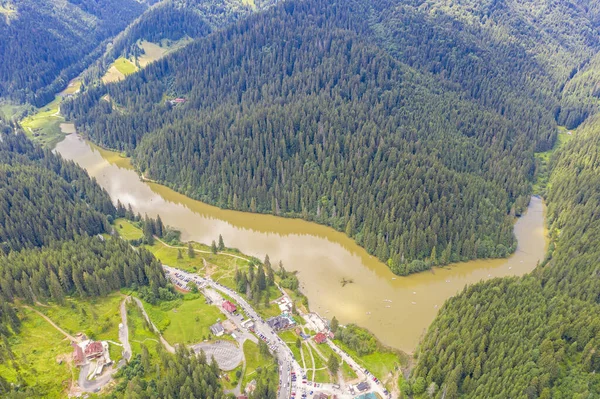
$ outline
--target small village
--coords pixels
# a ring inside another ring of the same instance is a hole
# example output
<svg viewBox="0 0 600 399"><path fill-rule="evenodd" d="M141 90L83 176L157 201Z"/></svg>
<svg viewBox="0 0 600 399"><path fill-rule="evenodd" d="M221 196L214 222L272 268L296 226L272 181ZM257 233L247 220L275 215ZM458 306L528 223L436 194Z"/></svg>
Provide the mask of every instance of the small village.
<svg viewBox="0 0 600 399"><path fill-rule="evenodd" d="M229 335L239 342L256 337L266 343L271 351L278 358L280 379L279 398L312 398L316 399L335 398L354 398L369 399L376 398L375 393L384 398L392 396L368 370L361 368L352 358L333 343L333 334L329 329L329 322L314 312L300 315L307 322L306 326L298 326L292 315L292 300L285 292L273 302L278 306L280 314L264 320L239 294L217 282L164 265L165 272L171 282L182 290L186 289L190 281L194 282L207 298L214 304L220 304L221 311L228 318L211 326L210 330L215 337ZM349 364L359 377L357 381L347 384L319 383L311 381L307 378L307 371L300 366L299 359L295 359L291 350L278 334L285 331L290 331L304 341L312 341L316 345L327 345L345 361ZM253 391L254 385L251 380L244 392L237 396L238 399L244 399ZM219 292L235 300L238 304L219 296ZM302 327L306 327L311 331L315 331L313 335L305 334ZM246 320L242 314L247 315Z"/></svg>

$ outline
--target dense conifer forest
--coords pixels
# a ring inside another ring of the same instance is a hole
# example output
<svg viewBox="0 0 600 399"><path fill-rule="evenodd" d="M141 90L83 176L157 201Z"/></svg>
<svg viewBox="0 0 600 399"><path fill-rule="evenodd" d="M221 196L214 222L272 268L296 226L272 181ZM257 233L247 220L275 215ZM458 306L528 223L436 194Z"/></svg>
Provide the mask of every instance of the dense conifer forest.
<svg viewBox="0 0 600 399"><path fill-rule="evenodd" d="M98 144L132 153L136 165L148 176L190 196L225 208L305 218L342 230L400 274L421 271L440 264L469 259L505 256L515 250L511 219L525 208L535 167L532 152L551 148L556 138L555 117L560 114L560 78L566 80L585 52L597 47L596 35L587 31L588 24L569 33L584 43L575 48L573 60L548 55L556 44L552 29L543 32L540 54L529 55L532 45L529 41L502 41L498 32L482 22L491 19L503 24L518 38L526 33L499 8L478 10L480 23L466 24L464 14L454 15L443 7L435 12L412 2L310 1L287 2L201 40L117 85L99 86L62 108ZM174 106L164 102L165 97L185 97L187 103ZM538 58L547 55L554 69L542 66ZM573 13L573 23L585 21L581 13ZM511 12L527 13L512 3Z"/></svg>
<svg viewBox="0 0 600 399"><path fill-rule="evenodd" d="M548 193L548 213L552 242L547 259L529 275L522 278L497 279L468 287L458 296L449 300L431 326L420 347L418 364L413 374L412 382L420 381L419 386L434 386L437 390L435 397L456 398L506 397L551 398L591 398L600 396L600 274L598 260L600 256L600 119L595 115L579 129L575 138L556 154L552 161L552 175ZM405 392L411 388L405 383Z"/></svg>
<svg viewBox="0 0 600 399"><path fill-rule="evenodd" d="M174 355L167 353L158 346L160 362L153 368L147 356L147 350L136 356L118 375L123 378L110 397L132 399L171 398L202 398L221 399L226 397L219 383L220 371L215 361L208 361L203 353L197 356L184 347L180 347Z"/></svg>
<svg viewBox="0 0 600 399"><path fill-rule="evenodd" d="M71 0L67 1L49 0L1 0L0 8L0 26L0 97L8 97L19 102L27 102L40 107L51 101L56 93L66 87L68 81L75 77L104 52L108 38L118 33L146 9L146 1L126 0Z"/></svg>
<svg viewBox="0 0 600 399"><path fill-rule="evenodd" d="M160 2L146 11L115 38L105 53L91 66L86 70L83 76L85 85L94 84L100 80L113 61L122 56L140 56L144 50L138 45L141 40L157 43L171 42L186 38L200 38L215 30L224 28L229 24L248 15L253 12L267 8L273 4L274 0L255 1L253 6L245 3L241 0L233 0L225 2L213 0L191 1L181 1L173 0Z"/></svg>

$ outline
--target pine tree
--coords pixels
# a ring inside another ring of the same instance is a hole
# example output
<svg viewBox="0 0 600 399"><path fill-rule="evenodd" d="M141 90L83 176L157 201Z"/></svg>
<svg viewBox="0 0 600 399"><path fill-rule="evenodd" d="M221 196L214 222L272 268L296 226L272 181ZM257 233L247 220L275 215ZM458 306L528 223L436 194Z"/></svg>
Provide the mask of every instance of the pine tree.
<svg viewBox="0 0 600 399"><path fill-rule="evenodd" d="M339 323L335 315L331 321L330 328L331 332L336 333L337 329L338 331Z"/></svg>
<svg viewBox="0 0 600 399"><path fill-rule="evenodd" d="M218 249L219 251L223 251L225 248L225 247L222 235L220 234L219 233L218 245Z"/></svg>
<svg viewBox="0 0 600 399"><path fill-rule="evenodd" d="M328 360L328 368L331 374L336 375L339 369L339 362L337 358L334 354L331 354Z"/></svg>
<svg viewBox="0 0 600 399"><path fill-rule="evenodd" d="M217 254L218 252L218 248L216 242L213 240L211 244L211 251L213 254Z"/></svg>
<svg viewBox="0 0 600 399"><path fill-rule="evenodd" d="M195 258L195 252L191 242L189 242L188 245L188 256L190 259Z"/></svg>

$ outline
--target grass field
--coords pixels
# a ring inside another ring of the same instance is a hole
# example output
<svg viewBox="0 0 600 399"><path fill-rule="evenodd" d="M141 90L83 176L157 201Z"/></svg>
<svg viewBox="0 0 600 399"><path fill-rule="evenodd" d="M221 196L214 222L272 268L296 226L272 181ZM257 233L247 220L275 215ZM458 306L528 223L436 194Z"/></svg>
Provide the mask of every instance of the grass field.
<svg viewBox="0 0 600 399"><path fill-rule="evenodd" d="M356 379L357 377L356 373L352 369L346 362L342 363L341 357L333 351L330 346L326 344L322 344L317 346L318 350L324 355L327 360L332 354L338 359L344 380L349 381Z"/></svg>
<svg viewBox="0 0 600 399"><path fill-rule="evenodd" d="M119 81L124 79L125 76L115 67L117 66L112 65L107 71L103 77L102 78L102 82L106 84Z"/></svg>
<svg viewBox="0 0 600 399"><path fill-rule="evenodd" d="M113 65L114 65L117 70L125 76L135 73L138 69L134 63L133 63L129 60L123 57L116 59Z"/></svg>
<svg viewBox="0 0 600 399"><path fill-rule="evenodd" d="M302 359L300 354L300 350L296 346L296 341L298 337L292 330L286 330L288 331L279 332L278 334L281 338L288 346L291 350L294 357L301 366L302 364Z"/></svg>
<svg viewBox="0 0 600 399"><path fill-rule="evenodd" d="M127 240L133 240L141 238L143 235L142 230L132 224L132 222L128 220L123 218L119 218L114 221L113 224L116 230L119 234L119 236Z"/></svg>
<svg viewBox="0 0 600 399"><path fill-rule="evenodd" d="M320 383L328 383L332 381L329 371L327 369L327 365L326 361L322 359L314 348L310 345L308 341L303 341L301 349L304 355L304 359L308 370L307 375L308 379ZM314 375L311 369L314 369Z"/></svg>
<svg viewBox="0 0 600 399"><path fill-rule="evenodd" d="M34 114L23 119L20 123L24 129L26 134L35 142L47 148L52 148L63 139L64 135L60 129L60 125L65 119L59 115L59 106L62 98L57 96L52 102L41 108Z"/></svg>
<svg viewBox="0 0 600 399"><path fill-rule="evenodd" d="M260 354L258 345L251 341L247 340L243 344L243 349L246 362L246 367L242 381L242 386L244 386L253 379L257 369L259 368L266 368L275 367L276 364L273 358L269 357L265 358Z"/></svg>
<svg viewBox="0 0 600 399"><path fill-rule="evenodd" d="M563 127L559 127L559 131L555 145L551 150L534 154L535 156L537 167L536 178L533 187L533 193L535 194L544 196L547 189L548 189L549 173L549 164L552 156L555 152L558 149L573 138L574 132L570 131Z"/></svg>
<svg viewBox="0 0 600 399"><path fill-rule="evenodd" d="M130 339L130 343L132 350L132 356L141 353L141 344L145 345L148 349L149 353L153 356L157 354L156 346L160 344L156 335L149 327L144 319L140 309L132 302L127 304L127 314Z"/></svg>
<svg viewBox="0 0 600 399"><path fill-rule="evenodd" d="M15 117L20 118L23 113L31 107L31 106L21 104L17 104L13 103L8 100L4 100L0 102L0 115L4 118L9 120Z"/></svg>
<svg viewBox="0 0 600 399"><path fill-rule="evenodd" d="M0 373L9 383L18 383L19 379L18 375L29 385L34 386L44 393L44 398L61 398L66 397L66 390L75 370L71 368L70 362L72 349L68 340L45 320L34 312L25 308L21 308L22 323L21 332L17 335L9 338L9 344L15 356L15 362L6 362L0 365ZM14 368L13 364L18 365L19 371Z"/></svg>
<svg viewBox="0 0 600 399"><path fill-rule="evenodd" d="M145 67L149 64L160 59L171 52L175 51L185 46L194 40L187 38L183 38L179 40L168 44L165 39L160 45L158 44L146 41L141 41L138 45L144 50L144 54L138 57L138 62L141 67Z"/></svg>
<svg viewBox="0 0 600 399"><path fill-rule="evenodd" d="M151 305L144 302L144 308L153 322L161 331L165 339L172 345L176 343L189 344L197 343L209 338L210 334L210 326L219 320L223 320L225 317L216 306L205 304L205 298L200 294L186 294L183 300L179 300L168 302L164 302L159 305ZM225 336L220 339L228 339Z"/></svg>
<svg viewBox="0 0 600 399"><path fill-rule="evenodd" d="M40 108L29 116L25 117L21 122L26 134L35 142L46 148L52 148L65 137L60 128L60 124L64 122L64 118L59 113L59 109L63 96L76 93L81 88L81 81L76 78L71 81L65 90L57 95L52 102ZM23 110L22 106L5 105L2 110L3 113L8 113L12 111L13 115Z"/></svg>
<svg viewBox="0 0 600 399"><path fill-rule="evenodd" d="M73 335L83 331L87 336L97 340L112 340L118 343L118 326L121 321L119 306L124 297L119 293L113 293L106 297L89 299L79 299L67 298L65 306L36 306L36 309L47 316L63 329Z"/></svg>
<svg viewBox="0 0 600 399"><path fill-rule="evenodd" d="M192 245L194 249L203 252L196 252L194 258L189 258L187 244L182 244L174 246L168 246L157 239L152 246L144 246L150 251L164 264L190 272L196 272L202 276L209 276L214 280L232 289L237 290L234 278L236 269L243 271L248 271L249 263L245 257L233 250L226 250L221 253L213 254L209 246L193 242ZM142 237L142 230L129 220L122 218L115 220L113 224L120 235L126 239L136 239ZM263 300L254 307L262 317L267 318L281 314L278 306L274 304L264 305ZM269 290L269 297L273 300L282 295L276 287L272 286ZM181 251L182 259L178 258L178 251ZM233 254L245 259L226 255ZM241 295L247 300L245 293Z"/></svg>
<svg viewBox="0 0 600 399"><path fill-rule="evenodd" d="M366 368L379 379L383 381L389 376L389 373L393 373L397 367L401 367L401 361L399 355L390 351L391 352L380 352L378 351L368 355L362 356L358 356L357 353L345 345L340 341L336 339L335 344L346 352L362 367Z"/></svg>

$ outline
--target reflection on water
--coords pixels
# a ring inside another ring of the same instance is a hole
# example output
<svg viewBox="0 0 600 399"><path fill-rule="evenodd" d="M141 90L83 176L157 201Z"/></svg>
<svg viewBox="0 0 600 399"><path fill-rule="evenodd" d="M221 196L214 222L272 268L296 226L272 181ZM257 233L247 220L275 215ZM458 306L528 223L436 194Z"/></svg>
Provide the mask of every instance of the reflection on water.
<svg viewBox="0 0 600 399"><path fill-rule="evenodd" d="M516 222L515 231L519 244L516 253L508 259L473 261L406 277L396 277L388 268L343 234L330 228L300 220L223 210L188 198L158 184L143 182L125 159L116 154L93 147L75 134L71 134L57 146L56 151L79 164L107 190L115 202L130 203L135 211L152 216L159 214L165 223L182 231L182 239L208 243L222 234L227 246L238 248L244 253L261 258L268 253L272 261L282 260L287 270L298 270L303 292L308 296L311 309L328 318L335 316L343 323L353 322L368 328L385 344L410 352L415 348L419 339L446 299L460 291L465 285L495 277L524 274L532 270L545 253L544 206L540 198L532 198L527 214ZM353 279L354 283L341 287L342 278ZM72 125L64 124L64 132L72 132Z"/></svg>

